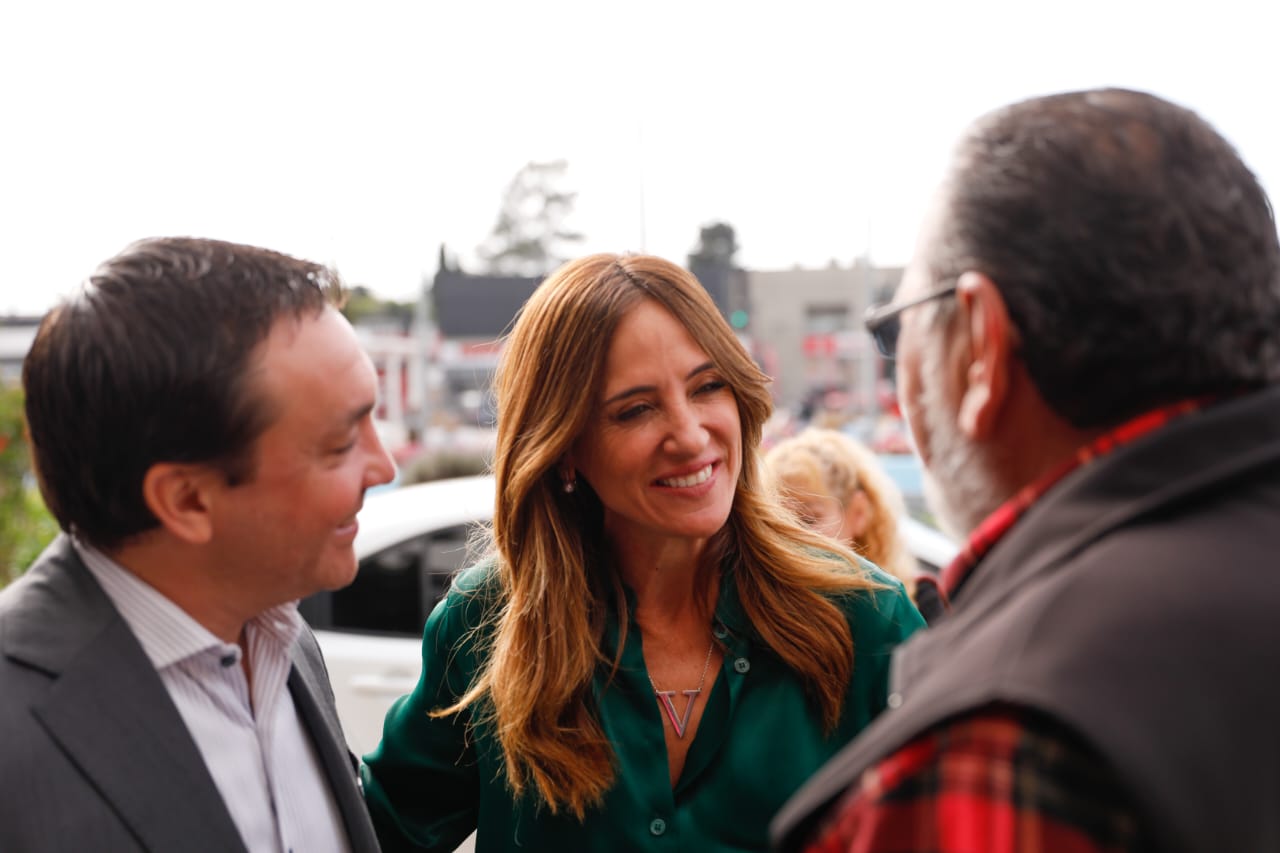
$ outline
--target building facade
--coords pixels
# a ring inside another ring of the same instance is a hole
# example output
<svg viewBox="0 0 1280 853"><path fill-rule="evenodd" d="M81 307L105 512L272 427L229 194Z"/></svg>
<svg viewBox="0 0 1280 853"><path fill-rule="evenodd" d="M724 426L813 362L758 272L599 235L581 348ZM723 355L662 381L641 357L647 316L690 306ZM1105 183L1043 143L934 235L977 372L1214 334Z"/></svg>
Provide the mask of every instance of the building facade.
<svg viewBox="0 0 1280 853"><path fill-rule="evenodd" d="M885 368L862 324L867 307L888 300L903 272L899 267L875 267L867 260L861 259L845 267L835 263L819 269L753 270L746 272L747 296L750 306L748 332L764 369L773 377L775 403L793 411L802 411L824 396L844 395L840 404L853 413L875 413L882 404L881 392Z"/></svg>
<svg viewBox="0 0 1280 853"><path fill-rule="evenodd" d="M30 316L0 316L0 382L9 383L19 383L21 378L22 363L34 339L41 318Z"/></svg>

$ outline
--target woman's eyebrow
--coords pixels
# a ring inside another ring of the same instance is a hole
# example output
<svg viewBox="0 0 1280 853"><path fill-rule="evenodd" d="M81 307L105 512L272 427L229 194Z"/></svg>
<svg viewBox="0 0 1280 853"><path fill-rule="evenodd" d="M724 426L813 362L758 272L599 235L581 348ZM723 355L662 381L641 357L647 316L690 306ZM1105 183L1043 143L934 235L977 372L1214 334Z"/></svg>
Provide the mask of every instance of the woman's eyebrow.
<svg viewBox="0 0 1280 853"><path fill-rule="evenodd" d="M656 391L656 386L649 385L633 386L610 397L603 401L603 405L609 405L617 401L633 395L644 393L650 393ZM708 361L692 369L686 376L686 382L701 373L714 368L714 362Z"/></svg>

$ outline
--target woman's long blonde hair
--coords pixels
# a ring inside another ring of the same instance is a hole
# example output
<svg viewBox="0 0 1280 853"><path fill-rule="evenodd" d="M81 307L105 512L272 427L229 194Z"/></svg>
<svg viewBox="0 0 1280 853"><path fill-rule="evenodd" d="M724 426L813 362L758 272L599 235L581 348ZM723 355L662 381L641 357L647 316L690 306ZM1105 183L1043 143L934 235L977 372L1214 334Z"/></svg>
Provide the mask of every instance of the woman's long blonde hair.
<svg viewBox="0 0 1280 853"><path fill-rule="evenodd" d="M917 565L900 534L898 521L905 513L905 503L900 492L870 449L852 437L831 429L809 428L797 435L778 442L765 456L765 464L784 497L797 497L808 494L835 499L843 513L859 491L867 497L870 513L866 528L852 543L856 552L897 577L913 592Z"/></svg>
<svg viewBox="0 0 1280 853"><path fill-rule="evenodd" d="M471 709L474 724L490 725L503 750L507 782L517 798L531 787L553 814L564 808L582 820L588 807L599 803L614 782L614 753L591 706L591 681L599 665L618 667L625 635L611 659L600 647L610 600L627 626L626 603L620 580L608 568L600 502L585 483L566 494L556 467L585 428L597 404L608 347L619 320L639 301L650 298L672 312L709 356L735 394L741 419L743 464L729 521L711 542L697 577L709 587L718 565L730 566L741 602L759 640L801 677L827 731L837 725L853 666L852 636L846 618L831 597L877 586L873 578L850 567L851 552L832 553L831 542L798 525L763 484L758 451L762 428L771 410L767 382L697 280L682 268L657 257L599 254L565 264L541 284L523 308L507 340L495 380L498 420L495 457L496 495L492 533L497 559L497 607L492 608L489 646L480 650L482 663L469 690L439 716Z"/></svg>

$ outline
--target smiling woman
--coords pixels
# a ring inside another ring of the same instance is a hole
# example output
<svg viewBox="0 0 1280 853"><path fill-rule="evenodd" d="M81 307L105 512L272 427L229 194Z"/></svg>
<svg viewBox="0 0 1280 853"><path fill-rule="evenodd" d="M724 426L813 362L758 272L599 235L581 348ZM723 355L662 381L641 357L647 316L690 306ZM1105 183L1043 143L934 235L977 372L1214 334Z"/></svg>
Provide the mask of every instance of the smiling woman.
<svg viewBox="0 0 1280 853"><path fill-rule="evenodd" d="M497 491L491 556L465 573L426 623L419 685L388 712L382 743L367 759L366 792L385 849L450 848L478 826L478 850L617 850L662 839L678 850L763 849L770 815L802 782L885 705L889 649L922 623L898 582L797 523L762 482L758 446L770 409L767 383L705 291L687 271L655 257L595 255L567 264L541 285L524 308L505 347L498 375Z"/></svg>
<svg viewBox="0 0 1280 853"><path fill-rule="evenodd" d="M741 426L734 394L710 360L675 317L657 302L645 299L629 311L619 323L605 361L603 402L561 465L567 481L579 475L591 485L605 510L605 527L614 548L646 566L658 565L663 549L708 538L723 527L732 504L741 463Z"/></svg>

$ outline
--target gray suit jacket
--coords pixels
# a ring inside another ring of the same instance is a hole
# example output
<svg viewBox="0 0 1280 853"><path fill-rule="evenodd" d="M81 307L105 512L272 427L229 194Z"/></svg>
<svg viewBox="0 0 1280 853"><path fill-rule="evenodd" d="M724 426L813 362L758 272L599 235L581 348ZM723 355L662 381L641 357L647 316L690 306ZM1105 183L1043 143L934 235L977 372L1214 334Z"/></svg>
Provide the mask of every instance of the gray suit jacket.
<svg viewBox="0 0 1280 853"><path fill-rule="evenodd" d="M243 842L191 735L139 643L73 549L69 539L61 535L21 579L0 593L0 850L39 853L58 851L171 851L223 853L244 850ZM378 847L339 724L321 654L311 633L306 631L293 651L294 667L287 682L302 722L310 735L338 805L353 852L377 851Z"/></svg>

